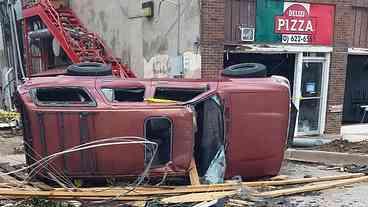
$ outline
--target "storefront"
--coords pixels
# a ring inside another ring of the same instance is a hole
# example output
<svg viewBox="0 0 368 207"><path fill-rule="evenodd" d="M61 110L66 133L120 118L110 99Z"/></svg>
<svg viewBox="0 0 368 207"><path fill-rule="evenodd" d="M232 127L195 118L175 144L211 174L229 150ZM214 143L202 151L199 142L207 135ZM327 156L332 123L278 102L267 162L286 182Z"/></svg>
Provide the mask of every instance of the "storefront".
<svg viewBox="0 0 368 207"><path fill-rule="evenodd" d="M234 13L233 9L235 5L230 5L231 10L227 9L226 17L231 14L230 25L234 26L240 23L239 32L232 30L230 33L225 30L225 39L229 39L225 45L224 62L225 67L231 65L246 62L260 62L267 66L269 75L281 75L288 78L292 85L292 94L293 102L299 110L296 128L296 136L312 135L316 135L325 133L326 116L328 108L327 104L328 100L328 86L331 55L333 48L334 21L335 9L335 5L321 4L314 4L278 1L257 1L256 5L254 1L248 1L247 5L238 5L250 8L254 5L256 13L254 20L247 20L243 25L242 20L233 22L236 16L243 17L241 13Z"/></svg>
<svg viewBox="0 0 368 207"><path fill-rule="evenodd" d="M349 51L347 68L346 77L346 81L343 112L343 124L347 124L368 123L368 50L360 48L358 49L352 47Z"/></svg>

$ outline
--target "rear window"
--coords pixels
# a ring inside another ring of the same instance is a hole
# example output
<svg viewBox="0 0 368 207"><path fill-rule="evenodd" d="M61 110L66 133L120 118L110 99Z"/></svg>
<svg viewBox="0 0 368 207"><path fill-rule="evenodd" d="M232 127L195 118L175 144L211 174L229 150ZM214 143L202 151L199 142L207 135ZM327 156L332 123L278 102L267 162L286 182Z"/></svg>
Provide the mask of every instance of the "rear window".
<svg viewBox="0 0 368 207"><path fill-rule="evenodd" d="M59 105L63 106L74 105L95 105L94 101L89 94L85 90L81 88L67 87L57 87L53 88L38 88L33 91L33 95L38 105L48 105L52 106Z"/></svg>
<svg viewBox="0 0 368 207"><path fill-rule="evenodd" d="M145 89L143 88L101 88L102 92L108 101L113 102L143 102L144 100Z"/></svg>

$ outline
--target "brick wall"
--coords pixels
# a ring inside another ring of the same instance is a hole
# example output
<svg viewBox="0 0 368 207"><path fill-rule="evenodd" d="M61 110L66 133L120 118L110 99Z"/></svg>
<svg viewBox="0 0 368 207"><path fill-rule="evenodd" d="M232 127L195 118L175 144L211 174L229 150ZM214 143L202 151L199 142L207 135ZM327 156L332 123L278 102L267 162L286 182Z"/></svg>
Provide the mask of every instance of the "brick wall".
<svg viewBox="0 0 368 207"><path fill-rule="evenodd" d="M217 72L223 68L224 35L225 7L225 0L201 0L201 54L202 58L201 67L202 78L217 78L219 72Z"/></svg>
<svg viewBox="0 0 368 207"><path fill-rule="evenodd" d="M348 48L353 37L353 25L354 20L352 17L352 9L351 2L343 1L339 1L336 6L335 26L334 43L334 49L332 54L331 61L329 80L328 106L335 105L343 105L344 101L345 83L348 52ZM340 134L341 125L342 121L342 113L332 113L328 111L327 112L326 129L325 133Z"/></svg>
<svg viewBox="0 0 368 207"><path fill-rule="evenodd" d="M361 4L361 2L367 0L312 0L296 1L294 2L317 3L321 3L332 4L336 6L335 17L334 48L331 58L330 74L329 79L328 106L337 105L342 105L344 100L345 82L347 59L348 56L347 51L351 45L351 41L353 37L353 26L354 20L353 15L353 5ZM219 69L222 69L223 65L224 33L225 5L225 0L201 0L201 44L202 66L202 78L212 78L217 76ZM341 126L342 113L332 113L327 110L326 130L325 133L332 134L339 134Z"/></svg>
<svg viewBox="0 0 368 207"><path fill-rule="evenodd" d="M325 134L340 134L341 125L342 121L342 112L331 112L328 110L329 106L343 105L344 101L345 83L348 52L348 47L350 47L351 41L353 37L353 30L354 24L353 13L352 0L310 0L309 3L320 3L335 4L335 23L334 40L333 51L331 55L331 61L329 78L328 97L326 120L326 125Z"/></svg>

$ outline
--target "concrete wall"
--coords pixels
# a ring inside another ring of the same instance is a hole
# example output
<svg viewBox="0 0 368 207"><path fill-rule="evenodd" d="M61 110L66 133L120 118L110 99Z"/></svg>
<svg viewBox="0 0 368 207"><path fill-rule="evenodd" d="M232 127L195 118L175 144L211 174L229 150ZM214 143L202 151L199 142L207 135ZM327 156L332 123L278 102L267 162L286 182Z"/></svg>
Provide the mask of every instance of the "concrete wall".
<svg viewBox="0 0 368 207"><path fill-rule="evenodd" d="M144 17L139 17L141 14L141 5L142 1L134 0L109 0L105 1L97 0L70 0L70 4L72 8L87 28L91 31L95 32L101 36L112 50L115 56L120 58L131 67L138 76L147 78L156 77L173 77L179 75L183 72L183 76L194 78L200 76L200 66L201 60L198 47L200 32L200 9L199 0L154 0L155 10L155 16L151 19ZM178 3L180 3L180 19L178 16ZM177 27L179 22L180 28Z"/></svg>

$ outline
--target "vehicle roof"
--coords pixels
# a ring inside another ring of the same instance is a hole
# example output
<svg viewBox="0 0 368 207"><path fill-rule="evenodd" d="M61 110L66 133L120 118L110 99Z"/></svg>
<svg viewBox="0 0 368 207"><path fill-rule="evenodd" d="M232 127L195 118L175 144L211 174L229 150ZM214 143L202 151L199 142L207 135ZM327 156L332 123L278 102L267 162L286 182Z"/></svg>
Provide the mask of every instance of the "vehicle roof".
<svg viewBox="0 0 368 207"><path fill-rule="evenodd" d="M265 88L265 89L276 88L282 84L269 77L265 78L232 78L210 79L122 79L118 77L108 76L74 76L58 75L60 76L48 77L36 77L28 80L20 87L26 90L31 88L44 87L63 87L67 86L74 87L80 87L95 88L97 84L101 87L106 85L111 86L138 87L153 86L159 87L160 85L169 87L186 88L210 87L211 88L217 87L220 82L223 87L230 87L254 89Z"/></svg>

